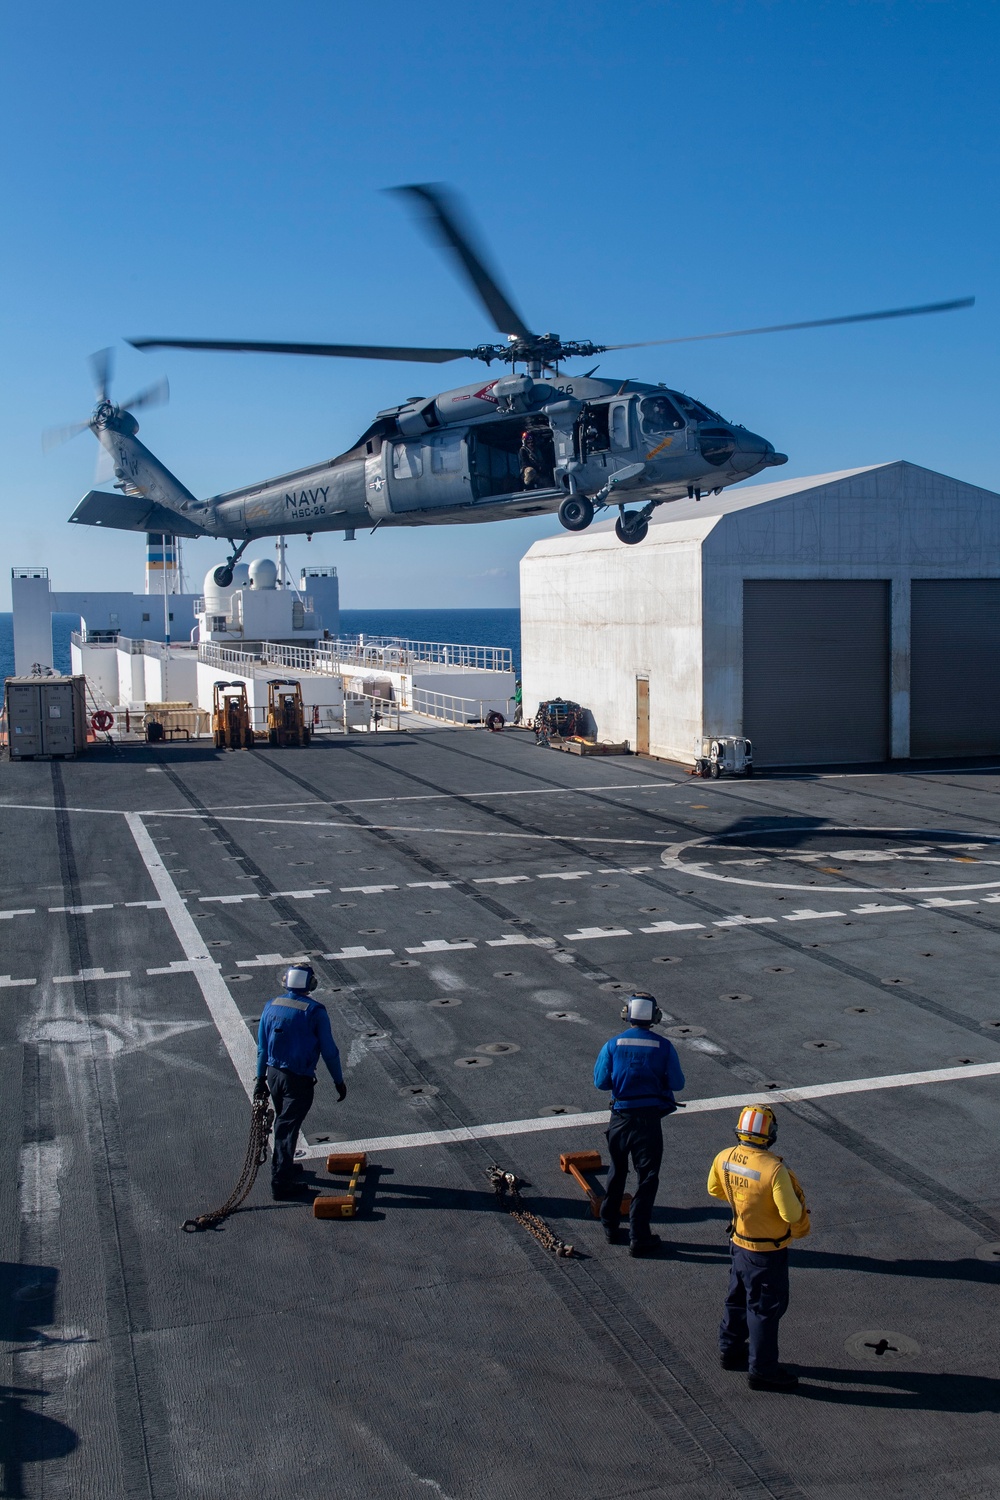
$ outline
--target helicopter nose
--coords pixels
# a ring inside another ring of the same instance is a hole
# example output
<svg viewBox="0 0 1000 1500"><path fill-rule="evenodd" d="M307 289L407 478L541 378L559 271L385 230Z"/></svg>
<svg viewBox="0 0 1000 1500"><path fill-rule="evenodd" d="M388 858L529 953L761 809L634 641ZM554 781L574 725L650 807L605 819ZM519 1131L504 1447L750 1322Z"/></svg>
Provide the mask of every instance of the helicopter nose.
<svg viewBox="0 0 1000 1500"><path fill-rule="evenodd" d="M758 471L765 466L787 462L787 456L776 454L773 445L761 436L744 429L735 429L737 446L730 460L730 466L739 472L749 473Z"/></svg>

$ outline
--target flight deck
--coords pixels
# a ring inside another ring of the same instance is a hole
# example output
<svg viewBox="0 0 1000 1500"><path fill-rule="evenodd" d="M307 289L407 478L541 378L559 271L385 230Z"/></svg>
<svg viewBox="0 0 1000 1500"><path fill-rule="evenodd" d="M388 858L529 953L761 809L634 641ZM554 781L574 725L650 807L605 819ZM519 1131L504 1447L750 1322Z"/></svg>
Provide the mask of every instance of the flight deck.
<svg viewBox="0 0 1000 1500"><path fill-rule="evenodd" d="M3 766L0 997L4 1070L2 1229L4 1496L392 1500L611 1500L840 1500L861 1495L952 1500L1000 1492L996 1318L1000 1257L1000 1192L993 1180L1000 1070L1000 765L935 762L706 782L649 758L582 758L538 749L528 733L436 730L334 737L300 749L215 750L202 744L91 748L83 759ZM793 1394L756 1392L718 1364L716 1333L727 1283L727 1209L706 1195L706 1175L745 1100L777 1100L778 1148L806 1189L814 1230L791 1250L791 1306L781 1325L781 1356L801 1377ZM335 1193L327 1153L367 1153L353 1220L316 1220L307 1205L271 1201L265 1167L244 1208L215 1230L185 1235L181 1222L222 1202L238 1177L246 1148L257 1022L285 961L306 956L315 966L345 1067L345 1103L322 1070L300 1150L307 1181ZM592 1086L593 1063L633 986L655 993L686 1073L685 1107L664 1122L665 1156L653 1226L666 1242L659 1256L639 1260L607 1242L559 1154L606 1148L606 1101ZM522 1199L575 1254L552 1255L498 1204L487 1174L494 1163L523 1181Z"/></svg>

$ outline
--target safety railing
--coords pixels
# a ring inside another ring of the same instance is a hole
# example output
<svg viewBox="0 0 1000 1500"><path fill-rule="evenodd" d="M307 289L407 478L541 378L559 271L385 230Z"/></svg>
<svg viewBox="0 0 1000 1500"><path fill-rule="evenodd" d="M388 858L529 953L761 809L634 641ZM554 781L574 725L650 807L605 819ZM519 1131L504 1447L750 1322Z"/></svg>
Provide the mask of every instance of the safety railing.
<svg viewBox="0 0 1000 1500"><path fill-rule="evenodd" d="M482 671L509 672L513 671L511 653L508 648L469 646L400 641L373 645L366 639L363 645L357 641L332 640L318 642L315 647L288 645L266 642L254 653L215 642L204 642L199 645L199 659L213 665L262 663L301 672L305 671L338 676L344 667L355 668L365 672L408 672L416 661Z"/></svg>
<svg viewBox="0 0 1000 1500"><path fill-rule="evenodd" d="M71 642L79 647L85 645L117 646L122 638L119 629L110 629L103 630L71 631Z"/></svg>
<svg viewBox="0 0 1000 1500"><path fill-rule="evenodd" d="M355 638L339 639L323 643L322 650L328 651L343 663L387 670L406 670L414 663L430 664L486 671L509 672L513 670L512 653L509 648L451 643L422 642L399 637L362 635Z"/></svg>
<svg viewBox="0 0 1000 1500"><path fill-rule="evenodd" d="M480 723L484 718L484 703L482 699L473 699L415 687L412 692L411 711L419 715L454 724Z"/></svg>
<svg viewBox="0 0 1000 1500"><path fill-rule="evenodd" d="M261 652L261 660L273 665L297 671L306 671L334 675L339 675L338 667L325 644L314 648L273 644L264 642Z"/></svg>
<svg viewBox="0 0 1000 1500"><path fill-rule="evenodd" d="M233 667L239 670L245 675L253 675L255 668L261 665L260 658L253 654L234 647L222 646L214 642L201 642L197 648L198 661L217 668Z"/></svg>

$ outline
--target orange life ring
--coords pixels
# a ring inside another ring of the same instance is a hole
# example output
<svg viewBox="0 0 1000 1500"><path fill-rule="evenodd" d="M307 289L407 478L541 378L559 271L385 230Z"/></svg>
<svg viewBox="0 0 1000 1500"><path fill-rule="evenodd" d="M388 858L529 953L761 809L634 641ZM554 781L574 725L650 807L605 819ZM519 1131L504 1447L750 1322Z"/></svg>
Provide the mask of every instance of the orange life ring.
<svg viewBox="0 0 1000 1500"><path fill-rule="evenodd" d="M104 709L100 709L91 716L91 726L95 732L107 733L111 730L114 724L114 715L110 710Z"/></svg>

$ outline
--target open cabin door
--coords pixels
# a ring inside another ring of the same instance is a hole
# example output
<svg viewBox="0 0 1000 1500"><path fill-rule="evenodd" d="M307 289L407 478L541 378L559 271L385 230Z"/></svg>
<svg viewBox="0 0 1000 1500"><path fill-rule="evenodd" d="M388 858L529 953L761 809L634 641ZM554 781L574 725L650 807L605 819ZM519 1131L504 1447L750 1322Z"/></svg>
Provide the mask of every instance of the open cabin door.
<svg viewBox="0 0 1000 1500"><path fill-rule="evenodd" d="M477 500L521 492L523 487L520 453L525 419L519 415L479 425L470 429L468 435L472 497Z"/></svg>
<svg viewBox="0 0 1000 1500"><path fill-rule="evenodd" d="M388 487L392 514L467 504L470 498L468 447L464 430L445 431L418 438L404 439L387 444L385 481Z"/></svg>

